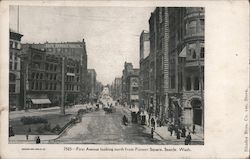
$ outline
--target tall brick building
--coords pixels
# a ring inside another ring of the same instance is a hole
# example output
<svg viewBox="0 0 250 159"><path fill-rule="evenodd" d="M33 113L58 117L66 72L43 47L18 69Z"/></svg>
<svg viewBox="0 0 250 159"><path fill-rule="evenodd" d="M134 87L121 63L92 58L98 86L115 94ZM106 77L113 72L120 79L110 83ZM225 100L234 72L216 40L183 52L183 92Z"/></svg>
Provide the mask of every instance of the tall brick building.
<svg viewBox="0 0 250 159"><path fill-rule="evenodd" d="M19 55L20 57L21 49L21 39L23 35L20 34L12 31L10 31L9 48L9 106L10 110L20 109L20 99L21 101L20 94L20 80L21 72L20 74L21 66L21 61Z"/></svg>
<svg viewBox="0 0 250 159"><path fill-rule="evenodd" d="M168 121L178 125L183 125L190 126L194 124L202 128L204 125L204 65L204 8L175 8L157 7L149 19L149 29L150 53L148 59L144 57L140 59L141 73L141 77L149 76L149 87L148 91L150 95L147 98L150 116L155 120ZM149 71L144 71L147 66Z"/></svg>
<svg viewBox="0 0 250 159"><path fill-rule="evenodd" d="M56 106L60 105L61 101L61 92L64 91L64 101L66 105L77 103L82 101L86 95L87 61L87 57L85 45L85 41L81 42L54 43L34 44L23 44L23 49L22 51L25 56L22 63L22 86L23 97L26 96L26 105L29 107L41 107ZM25 102L23 99L22 103L23 107Z"/></svg>

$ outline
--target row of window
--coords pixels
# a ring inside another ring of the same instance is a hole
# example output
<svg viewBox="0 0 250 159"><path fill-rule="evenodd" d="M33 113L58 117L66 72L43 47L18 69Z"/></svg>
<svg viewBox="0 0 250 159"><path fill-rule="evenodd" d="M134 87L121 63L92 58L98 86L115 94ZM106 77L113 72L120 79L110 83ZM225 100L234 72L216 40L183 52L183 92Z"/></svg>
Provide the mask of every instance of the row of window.
<svg viewBox="0 0 250 159"><path fill-rule="evenodd" d="M80 87L77 85L76 88L75 85L66 84L65 87L66 90L74 91L78 91ZM74 89L75 87L76 89Z"/></svg>
<svg viewBox="0 0 250 159"><path fill-rule="evenodd" d="M79 82L80 79L78 75L76 78L73 76L67 76L66 81L69 82L75 82L76 79L76 82Z"/></svg>
<svg viewBox="0 0 250 159"><path fill-rule="evenodd" d="M67 72L71 73L75 73L75 68L69 67L67 67ZM78 69L77 67L76 72L79 73L79 68Z"/></svg>
<svg viewBox="0 0 250 159"><path fill-rule="evenodd" d="M11 41L10 40L9 47L9 48L20 49L21 49L21 44L19 42Z"/></svg>
<svg viewBox="0 0 250 159"><path fill-rule="evenodd" d="M9 57L11 61L13 58L14 56L14 59L16 62L18 58L16 53L10 52L10 57Z"/></svg>
<svg viewBox="0 0 250 159"><path fill-rule="evenodd" d="M186 35L190 35L198 33L200 33L204 32L204 19L194 19L196 20L192 20L186 23Z"/></svg>
<svg viewBox="0 0 250 159"><path fill-rule="evenodd" d="M57 71L57 65L53 64L48 64L47 62L45 65L45 70L56 71Z"/></svg>
<svg viewBox="0 0 250 159"><path fill-rule="evenodd" d="M57 80L57 74L50 73L46 73L45 76L45 80L46 79L49 80ZM31 79L42 79L40 80L44 79L43 77L44 77L43 75L45 74L41 73L34 73L34 71L31 75Z"/></svg>
<svg viewBox="0 0 250 159"><path fill-rule="evenodd" d="M57 90L57 84L55 83L47 83L46 81L45 85L41 82L31 82L31 90L44 90L42 89L47 90ZM45 87L46 88L43 87L44 85Z"/></svg>
<svg viewBox="0 0 250 159"><path fill-rule="evenodd" d="M53 51L57 52L61 52L64 53L65 51L65 53L69 52L73 52L74 50L74 48L46 48L46 51L49 52L55 52Z"/></svg>
<svg viewBox="0 0 250 159"><path fill-rule="evenodd" d="M192 90L190 89L196 90L200 90L200 78L198 77L194 77L193 81L191 77L186 77L186 84L185 89L188 91ZM193 89L192 87L193 85Z"/></svg>
<svg viewBox="0 0 250 159"><path fill-rule="evenodd" d="M18 68L18 63L16 62L14 62L14 66L13 67L13 62L9 62L9 69L12 70L17 70Z"/></svg>

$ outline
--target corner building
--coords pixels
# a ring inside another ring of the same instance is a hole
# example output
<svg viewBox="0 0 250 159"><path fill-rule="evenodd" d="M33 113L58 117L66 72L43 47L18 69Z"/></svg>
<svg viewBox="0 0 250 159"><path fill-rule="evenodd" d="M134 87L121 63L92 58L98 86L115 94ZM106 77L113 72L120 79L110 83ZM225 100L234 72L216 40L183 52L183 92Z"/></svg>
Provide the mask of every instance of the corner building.
<svg viewBox="0 0 250 159"><path fill-rule="evenodd" d="M192 8L157 7L149 19L150 31L149 40L150 38L149 71L149 86L151 94L150 101L150 115L152 119L164 122L171 122L179 126L183 125L187 126L196 125L197 128L203 129L204 123L204 56L205 52L204 45L204 9L196 7Z"/></svg>

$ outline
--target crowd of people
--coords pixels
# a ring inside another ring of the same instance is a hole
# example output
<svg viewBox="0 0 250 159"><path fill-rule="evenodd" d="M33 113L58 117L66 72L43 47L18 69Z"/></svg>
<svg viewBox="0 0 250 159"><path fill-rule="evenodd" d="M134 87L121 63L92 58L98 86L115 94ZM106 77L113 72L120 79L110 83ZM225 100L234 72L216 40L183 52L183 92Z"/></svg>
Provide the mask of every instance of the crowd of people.
<svg viewBox="0 0 250 159"><path fill-rule="evenodd" d="M168 132L169 131L171 136L174 135L176 135L176 138L179 139L182 137L185 138L185 145L189 145L191 144L192 136L191 138L191 133L189 132L187 136L186 134L187 130L184 126L180 128L179 126L172 124L170 124L168 128ZM195 133L195 125L193 125L193 133Z"/></svg>

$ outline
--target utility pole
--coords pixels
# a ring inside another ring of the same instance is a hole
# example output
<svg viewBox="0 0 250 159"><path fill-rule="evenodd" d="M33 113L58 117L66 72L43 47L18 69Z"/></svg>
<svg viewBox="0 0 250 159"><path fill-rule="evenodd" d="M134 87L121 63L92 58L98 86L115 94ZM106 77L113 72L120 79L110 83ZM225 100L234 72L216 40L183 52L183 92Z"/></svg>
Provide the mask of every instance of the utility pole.
<svg viewBox="0 0 250 159"><path fill-rule="evenodd" d="M65 80L64 82L65 78L65 65L64 67L65 63L64 65L65 61L65 57L62 57L62 79L61 83L62 81L61 86L61 112L64 116L65 112L64 97L65 89L64 91L65 84Z"/></svg>

